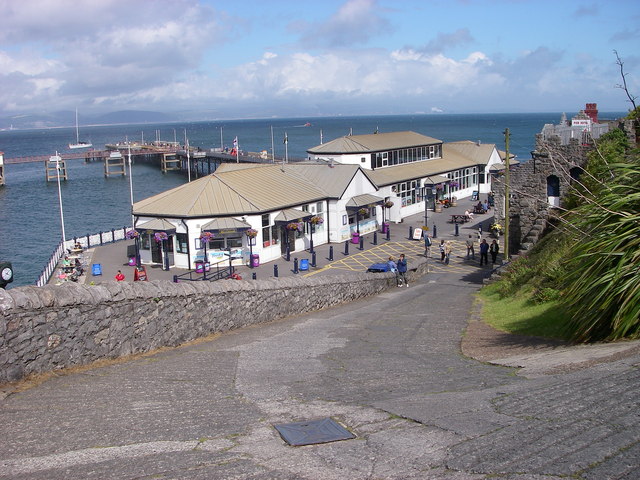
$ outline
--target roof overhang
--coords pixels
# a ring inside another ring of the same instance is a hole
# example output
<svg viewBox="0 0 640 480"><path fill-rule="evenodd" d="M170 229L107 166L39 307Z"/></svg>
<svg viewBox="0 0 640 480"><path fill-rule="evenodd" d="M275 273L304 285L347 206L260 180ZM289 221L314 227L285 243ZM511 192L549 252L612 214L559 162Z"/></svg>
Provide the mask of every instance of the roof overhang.
<svg viewBox="0 0 640 480"><path fill-rule="evenodd" d="M432 176L427 176L425 180L425 185L435 185L440 183L444 183L453 180L450 178L445 176L439 175L430 175Z"/></svg>
<svg viewBox="0 0 640 480"><path fill-rule="evenodd" d="M384 203L384 199L380 197L374 195L368 194L363 194L352 197L347 203L346 206L348 208L358 208L370 206Z"/></svg>
<svg viewBox="0 0 640 480"><path fill-rule="evenodd" d="M176 227L170 222L163 218L157 218L136 226L135 229L138 230L143 230L164 231L168 233L176 231Z"/></svg>
<svg viewBox="0 0 640 480"><path fill-rule="evenodd" d="M276 216L274 220L277 222L289 222L309 218L313 216L313 214L298 209L290 208L288 209L284 209L279 212Z"/></svg>
<svg viewBox="0 0 640 480"><path fill-rule="evenodd" d="M201 228L202 233L203 232L234 233L245 231L251 228L251 225L241 220L231 217L225 217L223 218L217 218L205 224Z"/></svg>

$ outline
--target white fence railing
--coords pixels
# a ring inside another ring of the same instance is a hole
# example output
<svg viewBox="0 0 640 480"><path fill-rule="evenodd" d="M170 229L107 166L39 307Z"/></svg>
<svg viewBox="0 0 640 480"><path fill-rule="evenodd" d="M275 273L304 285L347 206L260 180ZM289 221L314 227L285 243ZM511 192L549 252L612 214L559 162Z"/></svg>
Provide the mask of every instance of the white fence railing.
<svg viewBox="0 0 640 480"><path fill-rule="evenodd" d="M124 240L128 227L123 227L119 229L112 229L107 232L100 232L96 234L87 234L86 236L78 237L59 243L52 254L48 262L45 266L36 282L36 286L40 287L46 285L55 271L61 258L68 251L78 242L84 250L93 247Z"/></svg>

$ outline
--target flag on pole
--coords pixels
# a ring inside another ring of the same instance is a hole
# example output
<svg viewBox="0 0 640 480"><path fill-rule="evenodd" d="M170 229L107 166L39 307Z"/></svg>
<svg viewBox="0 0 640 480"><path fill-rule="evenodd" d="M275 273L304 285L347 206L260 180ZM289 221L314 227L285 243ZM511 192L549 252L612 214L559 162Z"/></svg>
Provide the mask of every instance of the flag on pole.
<svg viewBox="0 0 640 480"><path fill-rule="evenodd" d="M288 144L288 136L286 132L285 133L283 143L286 144Z"/></svg>

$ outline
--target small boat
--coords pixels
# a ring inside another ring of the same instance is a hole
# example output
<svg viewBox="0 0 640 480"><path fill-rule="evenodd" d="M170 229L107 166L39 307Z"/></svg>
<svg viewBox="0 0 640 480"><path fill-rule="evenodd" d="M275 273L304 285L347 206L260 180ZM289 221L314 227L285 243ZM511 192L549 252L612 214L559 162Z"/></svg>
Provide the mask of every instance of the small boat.
<svg viewBox="0 0 640 480"><path fill-rule="evenodd" d="M306 127L309 127L313 125L309 122L307 122L303 125Z"/></svg>
<svg viewBox="0 0 640 480"><path fill-rule="evenodd" d="M88 142L80 141L79 138L78 114L77 109L76 108L76 143L71 143L68 145L70 149L75 149L92 147L92 143Z"/></svg>

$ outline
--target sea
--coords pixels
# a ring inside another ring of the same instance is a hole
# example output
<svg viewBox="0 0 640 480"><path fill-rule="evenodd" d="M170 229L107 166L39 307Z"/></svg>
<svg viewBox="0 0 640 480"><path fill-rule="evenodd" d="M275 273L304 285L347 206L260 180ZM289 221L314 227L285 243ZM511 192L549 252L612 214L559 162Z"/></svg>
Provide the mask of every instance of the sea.
<svg viewBox="0 0 640 480"><path fill-rule="evenodd" d="M6 164L7 159L70 152L67 145L75 139L75 127L0 131L0 149L5 156L5 185L0 187L0 261L11 261L15 279L6 288L35 284L42 270L62 238L60 203L61 198L66 239L131 226L131 206L129 178L120 176L105 177L103 164L99 162L87 163L81 159L67 161L68 181L62 181L59 198L57 182L46 182L44 163ZM342 136L411 130L447 142L465 140L494 144L501 150L505 149L505 128L510 130L509 150L521 161L530 160L536 137L546 123L559 123L562 112L548 113L486 114L446 114L379 116L349 116L306 118L280 118L127 125L80 126L80 140L92 142L93 148L102 149L104 145L126 141L148 142L157 140L184 142L187 137L191 146L207 150L214 148L232 148L236 137L239 150L247 152L274 151L277 158L288 155L289 159L306 158L308 149ZM188 182L186 174L179 172L162 173L159 167L143 163L133 163L131 179L135 202ZM598 117L612 119L624 116L624 112L601 112ZM566 112L569 118L577 112Z"/></svg>

